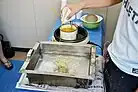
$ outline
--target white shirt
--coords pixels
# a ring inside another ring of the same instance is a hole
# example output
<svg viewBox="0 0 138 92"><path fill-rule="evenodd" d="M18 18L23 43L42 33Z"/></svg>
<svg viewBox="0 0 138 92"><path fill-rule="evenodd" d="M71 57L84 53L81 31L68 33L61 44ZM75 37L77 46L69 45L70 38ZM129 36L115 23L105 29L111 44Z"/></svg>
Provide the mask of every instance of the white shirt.
<svg viewBox="0 0 138 92"><path fill-rule="evenodd" d="M138 76L138 0L123 0L122 6L120 14L117 25L114 36L112 43L109 45L108 49L110 56L112 60L116 65L117 67L126 73L130 74L131 75Z"/></svg>

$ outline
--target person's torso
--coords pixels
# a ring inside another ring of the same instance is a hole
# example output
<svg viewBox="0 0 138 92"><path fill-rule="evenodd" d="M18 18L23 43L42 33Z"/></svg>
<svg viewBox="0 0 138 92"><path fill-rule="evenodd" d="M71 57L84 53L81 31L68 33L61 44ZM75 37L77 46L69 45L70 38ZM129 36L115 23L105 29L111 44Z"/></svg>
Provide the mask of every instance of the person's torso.
<svg viewBox="0 0 138 92"><path fill-rule="evenodd" d="M117 25L113 40L111 44L108 49L110 55L114 63L123 71L132 75L138 76L138 0L123 0L122 6L120 14Z"/></svg>

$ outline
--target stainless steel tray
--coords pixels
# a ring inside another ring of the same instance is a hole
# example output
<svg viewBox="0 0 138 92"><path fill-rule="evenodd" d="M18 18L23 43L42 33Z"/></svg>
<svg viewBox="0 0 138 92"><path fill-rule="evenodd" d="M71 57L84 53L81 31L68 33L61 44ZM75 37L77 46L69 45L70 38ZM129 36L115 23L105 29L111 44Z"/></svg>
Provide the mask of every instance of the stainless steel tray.
<svg viewBox="0 0 138 92"><path fill-rule="evenodd" d="M56 86L79 87L80 87L84 88L90 84L95 77L95 64L96 58L95 56L96 50L95 46L89 45L82 45L66 43L52 42L37 42L33 48L28 52L26 61L25 62L20 71L23 73L27 73L27 77L28 77L30 83L45 84Z"/></svg>

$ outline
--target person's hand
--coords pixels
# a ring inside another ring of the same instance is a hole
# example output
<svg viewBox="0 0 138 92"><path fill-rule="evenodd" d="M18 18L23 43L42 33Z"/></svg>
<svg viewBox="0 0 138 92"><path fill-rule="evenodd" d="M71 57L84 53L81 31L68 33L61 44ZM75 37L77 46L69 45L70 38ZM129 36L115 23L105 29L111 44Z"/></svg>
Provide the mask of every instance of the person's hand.
<svg viewBox="0 0 138 92"><path fill-rule="evenodd" d="M64 7L68 7L71 11L71 12L67 18L69 19L83 8L83 3L82 2L78 2L80 3L68 4Z"/></svg>
<svg viewBox="0 0 138 92"><path fill-rule="evenodd" d="M138 87L137 90L134 92L138 92Z"/></svg>

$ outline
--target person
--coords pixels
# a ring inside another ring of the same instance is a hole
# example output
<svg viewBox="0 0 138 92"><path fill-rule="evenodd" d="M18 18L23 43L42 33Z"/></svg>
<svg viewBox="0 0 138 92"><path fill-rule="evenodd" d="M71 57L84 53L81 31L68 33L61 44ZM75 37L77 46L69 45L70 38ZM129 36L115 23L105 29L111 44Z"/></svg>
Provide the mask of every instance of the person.
<svg viewBox="0 0 138 92"><path fill-rule="evenodd" d="M5 58L3 51L1 41L0 44L0 59L1 63L5 66L6 69L11 70L13 67L12 63Z"/></svg>
<svg viewBox="0 0 138 92"><path fill-rule="evenodd" d="M107 63L105 65L105 69L104 73L106 85L106 88L107 92L135 92L138 87L138 45L138 5L138 0L80 0L79 2L72 4L67 4L66 7L68 7L71 11L70 15L67 17L69 18L79 11L83 9L90 8L98 8L111 6L119 3L122 2L122 6L118 20L116 28L113 39L111 43L108 47L109 58Z"/></svg>

